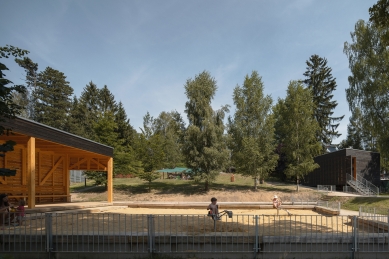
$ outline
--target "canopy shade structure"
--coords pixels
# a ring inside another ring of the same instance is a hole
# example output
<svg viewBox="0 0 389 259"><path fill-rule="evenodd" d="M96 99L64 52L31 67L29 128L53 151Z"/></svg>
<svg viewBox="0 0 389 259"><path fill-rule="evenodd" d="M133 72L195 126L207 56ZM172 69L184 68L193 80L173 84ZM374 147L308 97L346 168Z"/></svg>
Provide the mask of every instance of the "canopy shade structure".
<svg viewBox="0 0 389 259"><path fill-rule="evenodd" d="M0 168L8 169L16 172L13 176L10 171L0 174L0 193L6 193L12 199L27 199L28 208L34 208L36 203L71 202L70 187L70 170L78 170L103 171L107 172L108 189L107 198L108 202L113 202L113 187L112 183L113 173L113 148L73 134L33 121L19 117L12 119L6 119L0 123L3 127L13 129L10 134L0 135L0 145L4 145L8 141L12 141L16 143L13 151L9 151L0 156Z"/></svg>
<svg viewBox="0 0 389 259"><path fill-rule="evenodd" d="M168 173L184 173L191 174L192 172L192 170L188 168L176 167L172 169L163 169L155 171L158 172L164 173L165 172Z"/></svg>

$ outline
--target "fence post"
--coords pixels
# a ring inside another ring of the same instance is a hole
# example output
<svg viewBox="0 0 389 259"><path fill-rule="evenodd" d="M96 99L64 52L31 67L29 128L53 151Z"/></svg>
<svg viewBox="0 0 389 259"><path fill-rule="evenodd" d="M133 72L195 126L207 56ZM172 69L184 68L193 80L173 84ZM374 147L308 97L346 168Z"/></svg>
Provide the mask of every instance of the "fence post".
<svg viewBox="0 0 389 259"><path fill-rule="evenodd" d="M254 254L258 253L260 251L259 238L259 224L258 215L255 215L255 239L254 250ZM255 256L254 257L255 259Z"/></svg>
<svg viewBox="0 0 389 259"><path fill-rule="evenodd" d="M358 218L357 216L353 216L353 233L352 250L352 259L356 258L355 257L355 253L357 252L358 248L358 237L357 239L358 231Z"/></svg>
<svg viewBox="0 0 389 259"><path fill-rule="evenodd" d="M53 244L52 239L53 241L52 224L52 213L45 213L45 221L46 239L46 252L47 252L51 253L53 249Z"/></svg>
<svg viewBox="0 0 389 259"><path fill-rule="evenodd" d="M154 253L155 247L155 238L154 221L154 215L147 215L148 227L148 249L149 253Z"/></svg>

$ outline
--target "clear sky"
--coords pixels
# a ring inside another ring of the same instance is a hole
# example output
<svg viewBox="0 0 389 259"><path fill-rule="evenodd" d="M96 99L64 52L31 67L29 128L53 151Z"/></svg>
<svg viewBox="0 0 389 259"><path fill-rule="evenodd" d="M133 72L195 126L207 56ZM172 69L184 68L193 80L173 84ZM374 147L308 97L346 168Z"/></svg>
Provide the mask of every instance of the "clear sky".
<svg viewBox="0 0 389 259"><path fill-rule="evenodd" d="M337 143L346 137L350 114L345 96L350 71L347 58L343 51L344 42L351 42L350 32L354 31L354 25L360 19L369 20L368 10L377 0L185 0L117 0L113 1L91 0L61 0L55 1L1 0L0 22L0 46L13 45L30 51L29 57L39 65L39 72L49 66L66 74L75 95L79 97L85 86L92 80L100 89L106 84L117 100L122 102L132 125L139 131L147 111L155 118L163 111L179 111L186 120L184 83L206 69L217 80L218 89L212 104L215 110L226 104L232 105L230 115L234 112L232 96L234 87L242 84L245 76L255 70L261 75L265 86L265 93L271 95L275 104L278 98L285 98L288 81L302 79L306 68L306 61L314 53L327 59L338 86L334 97L338 103L334 116L346 115L338 129L343 135L332 142ZM24 76L24 72L10 60L3 60L10 69L5 75L17 84Z"/></svg>

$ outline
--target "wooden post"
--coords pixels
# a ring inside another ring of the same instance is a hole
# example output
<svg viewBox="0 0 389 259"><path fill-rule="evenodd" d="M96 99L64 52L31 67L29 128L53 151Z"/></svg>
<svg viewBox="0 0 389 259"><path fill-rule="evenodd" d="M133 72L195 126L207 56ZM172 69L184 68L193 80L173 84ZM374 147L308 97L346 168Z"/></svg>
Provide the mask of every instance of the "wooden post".
<svg viewBox="0 0 389 259"><path fill-rule="evenodd" d="M71 202L70 189L70 175L69 164L69 160L70 160L68 155L66 155L64 164L65 178L64 176L65 186L66 195L66 200L67 202Z"/></svg>
<svg viewBox="0 0 389 259"><path fill-rule="evenodd" d="M30 137L27 143L27 178L28 198L28 208L35 208L35 175L36 171L35 150L35 139L34 137Z"/></svg>
<svg viewBox="0 0 389 259"><path fill-rule="evenodd" d="M109 158L107 166L107 189L108 202L113 202L113 158L111 158L113 157Z"/></svg>

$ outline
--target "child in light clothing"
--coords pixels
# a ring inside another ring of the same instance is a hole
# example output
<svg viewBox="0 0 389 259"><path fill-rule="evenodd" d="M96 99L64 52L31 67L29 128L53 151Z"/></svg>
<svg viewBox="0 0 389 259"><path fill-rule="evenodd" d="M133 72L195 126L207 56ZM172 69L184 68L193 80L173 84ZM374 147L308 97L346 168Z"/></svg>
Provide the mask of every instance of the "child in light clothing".
<svg viewBox="0 0 389 259"><path fill-rule="evenodd" d="M25 201L22 199L20 199L18 205L18 207L16 209L16 216L17 224L18 222L19 226L22 226L23 225L23 221L25 214Z"/></svg>
<svg viewBox="0 0 389 259"><path fill-rule="evenodd" d="M211 204L208 205L207 210L209 210L210 217L211 215L213 219L220 220L220 218L218 216L219 212L218 211L217 199L214 197L212 197L211 200Z"/></svg>

